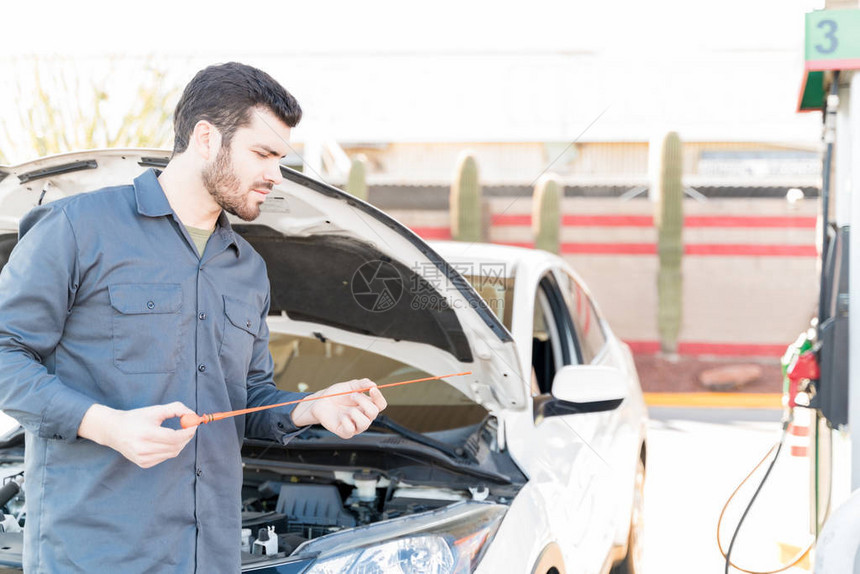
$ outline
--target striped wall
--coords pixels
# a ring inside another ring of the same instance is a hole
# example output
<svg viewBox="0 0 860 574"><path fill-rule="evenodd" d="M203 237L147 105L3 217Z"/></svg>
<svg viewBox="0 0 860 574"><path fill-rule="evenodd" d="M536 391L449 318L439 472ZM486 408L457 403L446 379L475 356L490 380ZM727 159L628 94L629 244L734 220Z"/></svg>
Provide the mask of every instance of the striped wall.
<svg viewBox="0 0 860 574"><path fill-rule="evenodd" d="M792 206L783 199L749 198L685 201L684 315L679 350L681 354L750 357L778 357L808 324L816 309L818 282L816 239L817 202L806 200ZM643 199L627 201L611 198L567 198L563 202L562 255L589 284L603 311L619 336L628 342L636 352L650 353L659 351L656 320L656 232L653 226L652 203ZM489 238L494 243L531 246L531 203L528 197L487 198L491 215ZM450 239L448 213L444 210L388 210L425 239Z"/></svg>

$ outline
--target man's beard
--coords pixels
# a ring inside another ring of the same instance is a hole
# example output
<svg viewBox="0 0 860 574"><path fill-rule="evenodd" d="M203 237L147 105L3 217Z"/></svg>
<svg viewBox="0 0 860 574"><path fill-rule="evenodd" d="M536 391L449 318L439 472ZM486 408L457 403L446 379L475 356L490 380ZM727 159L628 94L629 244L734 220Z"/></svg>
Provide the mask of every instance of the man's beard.
<svg viewBox="0 0 860 574"><path fill-rule="evenodd" d="M229 146L222 146L219 150L215 160L212 165L205 167L202 173L203 184L221 208L245 221L251 221L257 218L261 212L258 204L248 201L248 192L242 190L240 181L233 169ZM262 188L271 188L271 184L263 184L256 186Z"/></svg>

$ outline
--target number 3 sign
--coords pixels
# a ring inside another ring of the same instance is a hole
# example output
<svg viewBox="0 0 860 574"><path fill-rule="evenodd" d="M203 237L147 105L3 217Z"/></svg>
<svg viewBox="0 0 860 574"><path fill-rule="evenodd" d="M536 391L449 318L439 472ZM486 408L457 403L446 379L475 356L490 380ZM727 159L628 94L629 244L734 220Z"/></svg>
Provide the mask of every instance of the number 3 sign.
<svg viewBox="0 0 860 574"><path fill-rule="evenodd" d="M807 70L815 70L860 69L860 9L848 9L846 10L823 10L810 13L806 15L806 40L805 53Z"/></svg>

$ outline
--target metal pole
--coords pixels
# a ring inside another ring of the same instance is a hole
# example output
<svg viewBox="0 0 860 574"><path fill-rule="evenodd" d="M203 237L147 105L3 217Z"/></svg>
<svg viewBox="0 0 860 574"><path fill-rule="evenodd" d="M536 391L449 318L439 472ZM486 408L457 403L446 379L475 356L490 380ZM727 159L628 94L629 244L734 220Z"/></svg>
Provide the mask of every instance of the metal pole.
<svg viewBox="0 0 860 574"><path fill-rule="evenodd" d="M834 222L839 228L851 225L851 202L850 153L851 124L849 115L850 97L850 76L850 72L845 72L838 92L842 107L842 113L837 113L836 124L836 141L833 158L835 165L835 170L832 193Z"/></svg>
<svg viewBox="0 0 860 574"><path fill-rule="evenodd" d="M840 72L834 70L830 93L826 101L824 117L824 139L826 146L823 164L822 191L822 227L820 284L818 326L818 340L821 340L820 332L825 315L824 303L825 303L824 291L826 284L826 269L824 263L829 247L829 226L832 161L833 151L836 134L837 115L839 111L839 102L838 89Z"/></svg>
<svg viewBox="0 0 860 574"><path fill-rule="evenodd" d="M844 157L849 160L844 167L836 166L840 173L839 181L850 181L851 212L851 223L849 265L850 272L849 281L849 390L848 421L851 439L851 491L860 488L860 73L855 72L850 83L850 101L842 108L848 112L850 124L849 151ZM853 229L856 222L858 230Z"/></svg>

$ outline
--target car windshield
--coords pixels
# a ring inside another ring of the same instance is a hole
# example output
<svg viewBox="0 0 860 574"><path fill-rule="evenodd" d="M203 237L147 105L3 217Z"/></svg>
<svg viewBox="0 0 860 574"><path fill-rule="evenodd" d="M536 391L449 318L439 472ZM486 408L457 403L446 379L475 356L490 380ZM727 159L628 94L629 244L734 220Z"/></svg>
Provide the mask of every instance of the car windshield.
<svg viewBox="0 0 860 574"><path fill-rule="evenodd" d="M463 274L466 279L484 300L497 317L510 332L512 321L514 282L514 277L503 277L488 275L471 275Z"/></svg>

